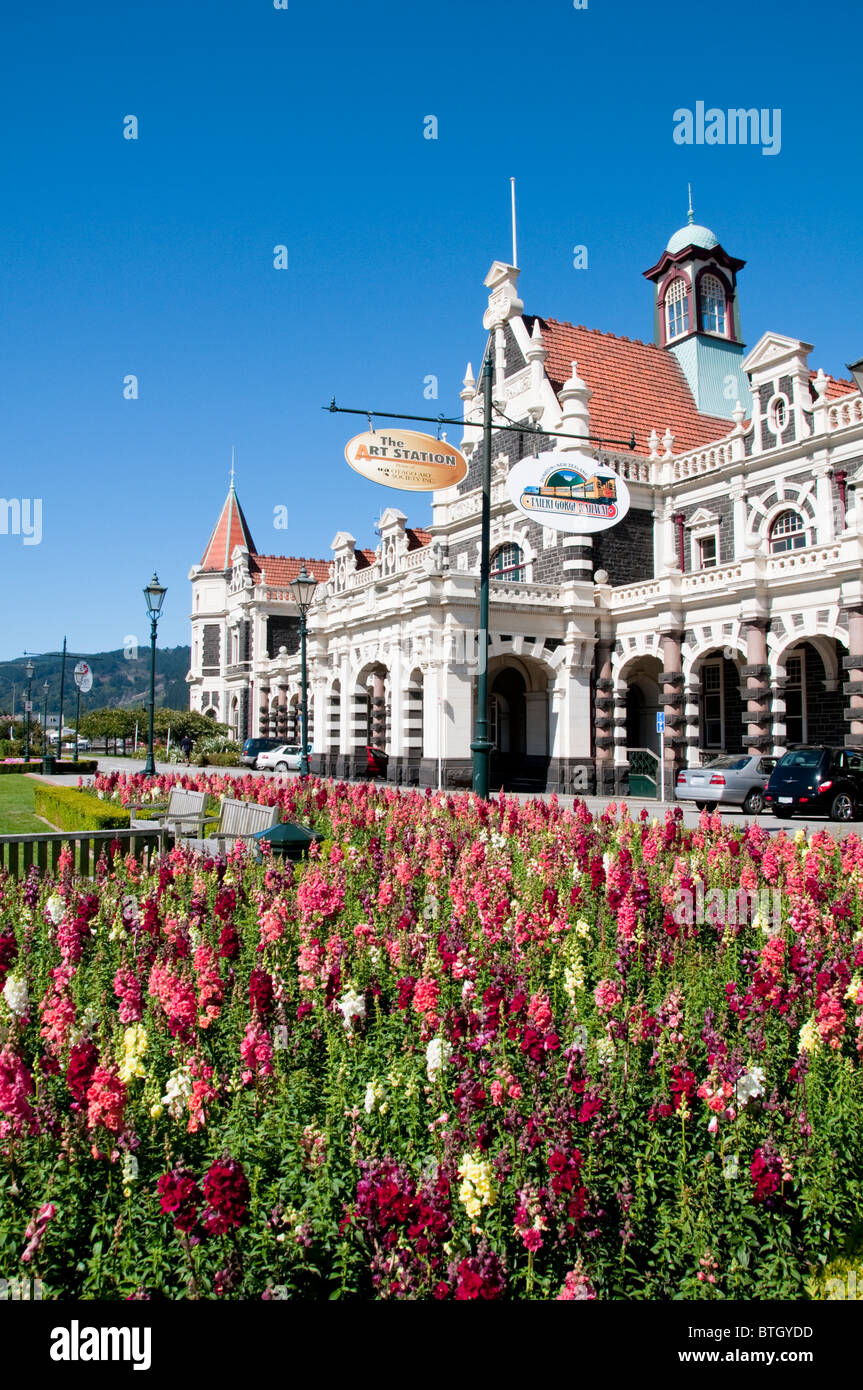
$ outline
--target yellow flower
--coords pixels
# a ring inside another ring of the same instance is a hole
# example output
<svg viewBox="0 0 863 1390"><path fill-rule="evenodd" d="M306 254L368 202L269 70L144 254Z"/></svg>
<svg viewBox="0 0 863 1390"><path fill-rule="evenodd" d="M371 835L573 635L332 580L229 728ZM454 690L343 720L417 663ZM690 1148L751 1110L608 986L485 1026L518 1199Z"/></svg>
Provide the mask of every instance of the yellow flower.
<svg viewBox="0 0 863 1390"><path fill-rule="evenodd" d="M496 1195L493 1183L493 1172L491 1162L480 1155L468 1153L464 1155L458 1169L458 1174L463 1180L459 1192L459 1198L472 1221L476 1221L480 1215L483 1207L495 1205Z"/></svg>
<svg viewBox="0 0 863 1390"><path fill-rule="evenodd" d="M799 1041L799 1045L801 1052L813 1052L817 1050L820 1040L816 1024L814 1019L810 1019L800 1028Z"/></svg>
<svg viewBox="0 0 863 1390"><path fill-rule="evenodd" d="M143 1078L147 1075L142 1060L148 1049L148 1038L146 1030L142 1024L136 1022L125 1029L123 1037L124 1056L120 1066L120 1077L127 1085L134 1077Z"/></svg>

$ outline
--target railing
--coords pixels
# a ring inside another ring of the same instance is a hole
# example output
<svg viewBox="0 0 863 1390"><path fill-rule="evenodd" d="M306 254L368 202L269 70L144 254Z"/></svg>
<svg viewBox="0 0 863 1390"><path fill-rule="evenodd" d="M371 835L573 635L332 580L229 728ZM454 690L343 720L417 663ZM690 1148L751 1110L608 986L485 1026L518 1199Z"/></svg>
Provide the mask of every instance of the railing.
<svg viewBox="0 0 863 1390"><path fill-rule="evenodd" d="M136 854L144 850L158 848L162 837L158 826L150 830L117 829L100 831L66 831L42 833L31 835L0 835L0 869L5 869L14 877L25 877L34 865L42 872L57 872L61 851L67 845L72 851L72 868L79 876L88 877L94 873L96 865L104 853L109 867L117 856L115 848L119 842L120 852Z"/></svg>
<svg viewBox="0 0 863 1390"><path fill-rule="evenodd" d="M536 584L519 581L495 581L492 577L489 588L490 599L496 603L516 603L529 606L535 605L559 607L561 602L560 586Z"/></svg>
<svg viewBox="0 0 863 1390"><path fill-rule="evenodd" d="M713 589L724 588L741 578L742 570L740 563L718 567L713 567L685 574L682 581L682 588L684 593L696 592L701 589Z"/></svg>
<svg viewBox="0 0 863 1390"><path fill-rule="evenodd" d="M629 766L629 795L634 797L645 796L662 800L663 789L660 784L660 776L661 760L659 755L652 750L641 748L628 748L626 752Z"/></svg>
<svg viewBox="0 0 863 1390"><path fill-rule="evenodd" d="M660 597L664 591L665 580L652 580L613 589L610 596L611 606L615 608L632 606L645 604L652 600Z"/></svg>
<svg viewBox="0 0 863 1390"><path fill-rule="evenodd" d="M854 395L841 399L828 407L827 418L828 430L834 430L863 422L863 395Z"/></svg>
<svg viewBox="0 0 863 1390"><path fill-rule="evenodd" d="M841 554L840 544L833 543L828 545L788 551L767 557L766 574L775 576L780 574L821 568L824 565L838 562Z"/></svg>
<svg viewBox="0 0 863 1390"><path fill-rule="evenodd" d="M672 460L672 477L676 481L710 472L722 467L733 461L733 447L731 442L723 442L698 450Z"/></svg>

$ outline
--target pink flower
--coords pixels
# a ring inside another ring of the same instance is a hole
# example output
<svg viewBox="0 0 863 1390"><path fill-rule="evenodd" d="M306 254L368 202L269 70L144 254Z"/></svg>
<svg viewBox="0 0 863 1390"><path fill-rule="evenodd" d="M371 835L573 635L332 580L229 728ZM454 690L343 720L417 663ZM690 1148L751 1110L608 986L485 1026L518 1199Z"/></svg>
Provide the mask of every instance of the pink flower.
<svg viewBox="0 0 863 1390"><path fill-rule="evenodd" d="M20 1257L22 1263L30 1262L39 1249L49 1222L56 1216L56 1206L52 1203L47 1203L40 1207L36 1217L29 1222L25 1232L25 1238L28 1242Z"/></svg>
<svg viewBox="0 0 863 1390"><path fill-rule="evenodd" d="M8 1045L0 1053L0 1111L9 1118L13 1132L20 1133L26 1125L33 1133L38 1129L36 1118L28 1098L34 1091L32 1076L22 1060ZM0 1126L0 1134L4 1128Z"/></svg>
<svg viewBox="0 0 863 1390"><path fill-rule="evenodd" d="M617 983L609 979L599 981L594 991L594 996L598 1009L603 1013L610 1014L622 998L622 993Z"/></svg>
<svg viewBox="0 0 863 1390"><path fill-rule="evenodd" d="M88 1110L87 1123L89 1128L93 1129L101 1125L116 1135L122 1130L124 1113L127 1099L126 1088L116 1072L105 1067L97 1066L94 1072L93 1078L87 1093Z"/></svg>

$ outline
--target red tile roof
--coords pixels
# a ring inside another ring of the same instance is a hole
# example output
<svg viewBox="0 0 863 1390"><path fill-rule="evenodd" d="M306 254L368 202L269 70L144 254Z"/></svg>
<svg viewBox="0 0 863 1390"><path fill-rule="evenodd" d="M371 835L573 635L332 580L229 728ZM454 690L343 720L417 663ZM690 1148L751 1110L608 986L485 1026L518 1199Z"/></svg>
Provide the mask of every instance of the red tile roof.
<svg viewBox="0 0 863 1390"><path fill-rule="evenodd" d="M681 453L727 436L733 427L731 420L699 413L684 374L673 354L652 344L538 316L548 354L545 369L557 393L571 376L572 362L577 361L578 374L594 392L589 402L591 435L604 439L627 441L634 429L637 454L649 455L647 439L654 427L661 437L668 426L674 436L674 453ZM529 334L537 316L523 316Z"/></svg>
<svg viewBox="0 0 863 1390"><path fill-rule="evenodd" d="M408 539L408 550L412 551L423 546L429 545L431 541L431 533L422 528L415 528L405 527L405 534Z"/></svg>
<svg viewBox="0 0 863 1390"><path fill-rule="evenodd" d="M254 551L254 542L232 483L218 520L206 548L201 564L202 570L211 570L224 571L230 567L230 558L235 546L239 545L251 552Z"/></svg>
<svg viewBox="0 0 863 1390"><path fill-rule="evenodd" d="M250 567L254 582L258 584L265 582L269 586L276 588L284 588L299 575L302 565L319 582L328 582L331 561L301 557L290 557L253 554L250 559Z"/></svg>
<svg viewBox="0 0 863 1390"><path fill-rule="evenodd" d="M825 374L828 384L826 395L829 401L853 393L858 389L854 381L838 378ZM812 383L817 375L816 371L809 371L810 383ZM817 398L813 387L811 389L813 399Z"/></svg>

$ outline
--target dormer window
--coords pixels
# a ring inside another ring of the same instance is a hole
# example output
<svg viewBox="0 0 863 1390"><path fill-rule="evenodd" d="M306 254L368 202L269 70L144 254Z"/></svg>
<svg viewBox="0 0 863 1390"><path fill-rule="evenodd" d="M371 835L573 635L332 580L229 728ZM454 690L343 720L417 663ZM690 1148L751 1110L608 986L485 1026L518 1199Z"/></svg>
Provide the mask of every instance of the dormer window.
<svg viewBox="0 0 863 1390"><path fill-rule="evenodd" d="M669 341L689 332L689 300L686 282L680 277L676 277L672 282L667 292L665 305L666 315L667 337Z"/></svg>
<svg viewBox="0 0 863 1390"><path fill-rule="evenodd" d="M798 548L804 548L806 544L806 537L803 519L798 512L791 510L782 511L776 518L770 529L769 548L771 554L783 553Z"/></svg>
<svg viewBox="0 0 863 1390"><path fill-rule="evenodd" d="M701 319L702 331L722 336L726 336L726 304L724 287L718 277L708 274L701 279L700 284Z"/></svg>

